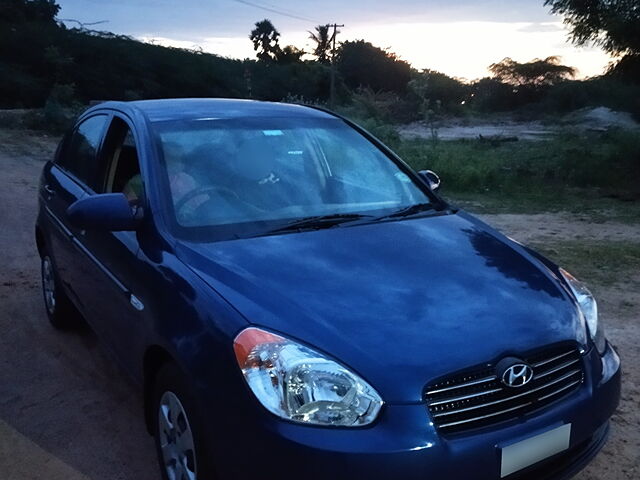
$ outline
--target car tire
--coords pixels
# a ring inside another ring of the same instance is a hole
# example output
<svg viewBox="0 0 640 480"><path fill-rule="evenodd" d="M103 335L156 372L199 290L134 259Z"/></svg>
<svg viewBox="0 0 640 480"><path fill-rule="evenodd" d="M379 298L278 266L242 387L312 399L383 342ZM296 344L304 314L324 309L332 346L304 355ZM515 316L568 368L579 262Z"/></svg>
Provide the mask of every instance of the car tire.
<svg viewBox="0 0 640 480"><path fill-rule="evenodd" d="M71 329L78 326L79 322L79 314L64 291L50 254L45 250L42 255L41 260L41 281L45 310L52 326L57 329L64 330Z"/></svg>
<svg viewBox="0 0 640 480"><path fill-rule="evenodd" d="M167 363L161 367L156 376L153 393L153 419L155 443L162 477L165 480L213 480L217 479L210 449L201 429L201 416L194 396L180 369L174 363Z"/></svg>

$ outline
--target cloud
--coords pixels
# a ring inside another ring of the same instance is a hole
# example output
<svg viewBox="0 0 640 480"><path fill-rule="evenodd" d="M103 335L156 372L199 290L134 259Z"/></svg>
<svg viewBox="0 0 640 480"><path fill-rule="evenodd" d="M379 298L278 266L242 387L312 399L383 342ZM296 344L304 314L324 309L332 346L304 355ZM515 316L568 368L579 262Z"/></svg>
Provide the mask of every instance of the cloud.
<svg viewBox="0 0 640 480"><path fill-rule="evenodd" d="M545 23L531 23L527 25L520 27L518 31L528 33L542 33L564 31L565 29L561 22L554 22L550 23L549 22Z"/></svg>

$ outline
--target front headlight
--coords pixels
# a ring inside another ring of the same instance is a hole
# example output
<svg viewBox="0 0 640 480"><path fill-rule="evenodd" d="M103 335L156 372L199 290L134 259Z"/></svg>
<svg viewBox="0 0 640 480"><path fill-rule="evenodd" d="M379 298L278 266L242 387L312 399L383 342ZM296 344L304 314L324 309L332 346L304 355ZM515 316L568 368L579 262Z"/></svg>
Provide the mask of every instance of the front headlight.
<svg viewBox="0 0 640 480"><path fill-rule="evenodd" d="M603 353L606 347L606 343L603 326L599 324L597 302L586 286L565 270L560 267L560 272L570 287L572 292L580 307L581 313L585 319L590 335L599 352Z"/></svg>
<svg viewBox="0 0 640 480"><path fill-rule="evenodd" d="M252 327L244 330L234 340L234 349L238 363L251 390L263 406L273 413L285 419L307 424L331 426L361 426L369 424L375 420L383 403L377 392L360 377L336 362L309 348L275 334Z"/></svg>

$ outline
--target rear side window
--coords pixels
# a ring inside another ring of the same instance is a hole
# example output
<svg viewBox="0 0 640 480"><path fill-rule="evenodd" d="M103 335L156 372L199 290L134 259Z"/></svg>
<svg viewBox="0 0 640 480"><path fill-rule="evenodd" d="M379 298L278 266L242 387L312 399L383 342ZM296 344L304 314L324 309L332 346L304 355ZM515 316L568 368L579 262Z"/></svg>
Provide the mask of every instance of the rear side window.
<svg viewBox="0 0 640 480"><path fill-rule="evenodd" d="M96 156L107 120L107 115L96 115L84 121L76 128L71 137L64 146L64 150L58 160L58 164L76 177L85 184L92 186L93 181L96 170Z"/></svg>

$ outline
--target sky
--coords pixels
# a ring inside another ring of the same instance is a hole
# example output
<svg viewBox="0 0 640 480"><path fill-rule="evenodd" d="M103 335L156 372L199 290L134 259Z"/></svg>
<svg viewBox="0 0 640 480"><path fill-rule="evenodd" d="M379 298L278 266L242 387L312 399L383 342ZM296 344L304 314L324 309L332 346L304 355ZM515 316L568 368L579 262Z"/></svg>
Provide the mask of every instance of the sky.
<svg viewBox="0 0 640 480"><path fill-rule="evenodd" d="M248 36L256 21L269 18L281 34L280 46L291 44L309 51L312 44L307 33L319 24L336 23L345 25L337 37L339 41L363 39L395 53L418 69L427 68L468 80L488 76L487 66L508 57L523 62L558 54L564 63L578 68L580 78L601 74L612 59L598 48L574 46L570 43L561 17L552 16L542 0L387 0L383 1L347 0L87 0L56 0L61 7L58 17L70 26L76 26L70 19L85 23L106 21L93 28L131 36L149 42L186 48L196 48L230 58L255 58L253 46Z"/></svg>

